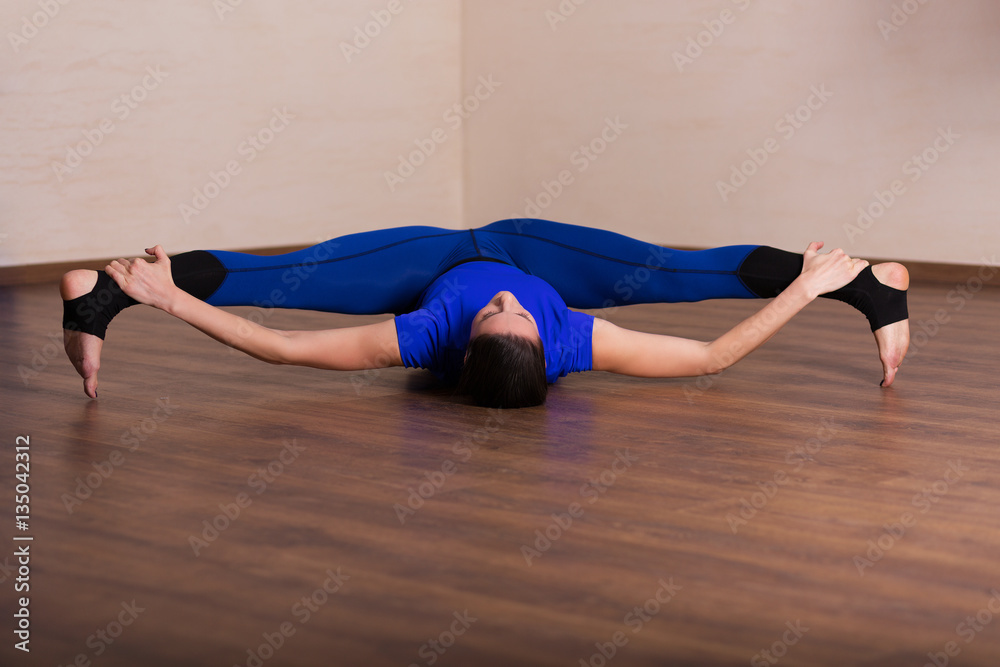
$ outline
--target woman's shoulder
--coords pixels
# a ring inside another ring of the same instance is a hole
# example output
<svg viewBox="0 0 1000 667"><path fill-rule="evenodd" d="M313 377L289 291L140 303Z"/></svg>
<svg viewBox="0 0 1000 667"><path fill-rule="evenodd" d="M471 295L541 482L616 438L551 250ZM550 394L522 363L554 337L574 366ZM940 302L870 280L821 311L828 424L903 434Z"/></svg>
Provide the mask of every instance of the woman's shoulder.
<svg viewBox="0 0 1000 667"><path fill-rule="evenodd" d="M593 315L572 310L567 308L566 315L560 328L552 333L553 338L544 341L550 381L571 373L588 371L593 369L593 333L596 319Z"/></svg>

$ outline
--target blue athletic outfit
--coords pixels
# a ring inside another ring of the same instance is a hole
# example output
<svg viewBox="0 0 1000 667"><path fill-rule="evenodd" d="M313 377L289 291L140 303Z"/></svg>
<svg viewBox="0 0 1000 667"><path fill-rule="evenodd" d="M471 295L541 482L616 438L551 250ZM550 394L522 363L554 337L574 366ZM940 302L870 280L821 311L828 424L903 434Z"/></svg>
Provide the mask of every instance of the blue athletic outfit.
<svg viewBox="0 0 1000 667"><path fill-rule="evenodd" d="M446 379L457 379L468 342L473 318L499 291L511 291L537 321L546 355L548 380L592 368L592 315L572 311L567 308L590 309L641 303L692 301L714 298L755 298L736 273L741 261L758 246L735 246L702 251L677 251L638 241L613 232L533 219L505 220L474 230L454 231L431 227L406 227L353 234L286 255L270 257L212 251L228 272L224 282L206 301L214 306L257 305L276 290L284 295L281 307L354 314L394 313L402 360L407 367L425 368Z"/></svg>
<svg viewBox="0 0 1000 667"><path fill-rule="evenodd" d="M270 306L351 314L394 314L402 361L408 367L423 367L448 380L458 378L474 317L499 291L511 291L536 319L544 346L549 383L567 374L592 369L593 316L568 309L594 309L643 303L686 302L722 298L776 297L802 270L803 256L764 246L740 245L697 251L678 251L602 230L535 219L512 219L463 232L419 225L351 234L285 255L263 256L223 251L195 251L171 257L172 279L182 289L215 306ZM136 303L101 272L93 292L64 302L64 328L104 336L108 322L123 308ZM873 330L906 317L905 292L886 287L875 279L869 267L848 286L824 296L848 302L867 315Z"/></svg>
<svg viewBox="0 0 1000 667"><path fill-rule="evenodd" d="M547 380L551 383L568 373L590 370L592 366L591 340L594 316L569 310L560 295L545 281L506 264L479 261L461 265L445 273L428 288L420 300L419 308L408 314L397 316L395 321L402 359L405 366L425 368L448 380L456 380L461 370L474 315L500 291L510 291L534 318L539 330L545 352Z"/></svg>

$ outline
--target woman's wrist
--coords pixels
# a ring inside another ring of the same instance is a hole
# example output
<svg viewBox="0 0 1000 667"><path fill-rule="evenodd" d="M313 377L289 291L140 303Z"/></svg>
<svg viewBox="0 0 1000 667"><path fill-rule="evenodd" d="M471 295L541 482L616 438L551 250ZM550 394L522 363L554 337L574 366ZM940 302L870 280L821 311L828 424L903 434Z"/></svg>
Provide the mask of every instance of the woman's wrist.
<svg viewBox="0 0 1000 667"><path fill-rule="evenodd" d="M798 276L789 286L785 291L791 290L795 295L805 299L810 302L819 297L821 293L818 287L813 284L808 274L803 273Z"/></svg>
<svg viewBox="0 0 1000 667"><path fill-rule="evenodd" d="M178 316L177 310L179 305L187 294L175 285L171 285L167 292L159 302L151 305L173 316Z"/></svg>

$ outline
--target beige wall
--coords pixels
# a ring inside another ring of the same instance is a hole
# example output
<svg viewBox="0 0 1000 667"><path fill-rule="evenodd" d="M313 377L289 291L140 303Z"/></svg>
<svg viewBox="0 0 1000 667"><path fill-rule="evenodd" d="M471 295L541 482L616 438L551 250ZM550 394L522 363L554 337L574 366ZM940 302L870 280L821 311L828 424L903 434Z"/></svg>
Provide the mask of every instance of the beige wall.
<svg viewBox="0 0 1000 667"><path fill-rule="evenodd" d="M443 113L460 98L460 6L458 0L399 0L397 15L386 14L390 0L283 2L272 0L174 0L170 2L50 1L58 10L48 19L36 0L5 0L0 11L0 147L0 266L136 254L157 241L173 252L196 248L250 248L308 243L349 232L406 223L461 226L461 135L443 120ZM446 140L414 174L391 191L383 174L437 128L447 130ZM224 172L231 162L235 176L216 176L226 186L197 214L182 215L181 204L195 208L195 188L216 194L210 174ZM379 34L349 60L340 43L354 43L357 27ZM67 163L67 151L83 142L88 155L73 169L53 169L53 162ZM385 28L373 23L372 10L381 13ZM36 34L24 22L43 24ZM247 138L259 135L259 151Z"/></svg>
<svg viewBox="0 0 1000 667"><path fill-rule="evenodd" d="M917 10L899 30L879 29L903 0L702 0L698 1L512 0L502 3L477 0L465 4L466 86L477 72L491 71L504 83L503 96L471 120L467 137L466 210L468 224L533 211L524 199L541 199L542 217L608 228L666 244L705 246L739 243L765 243L799 250L816 238L866 256L973 263L1000 247L998 184L1000 180L1000 4L994 0L910 1ZM773 154L724 202L717 185L770 139ZM913 156L933 147L940 127L961 135L926 173L903 165ZM878 204L874 192L887 190L898 179L896 201L866 229L844 230L858 219L857 208ZM608 117L628 126L596 161L574 156L581 146L599 138ZM798 128L775 123L811 100L813 86L824 87L833 96L800 113L810 119ZM706 20L721 35L703 34L703 52L679 67L674 57L705 29ZM563 173L570 184L550 203L545 186Z"/></svg>
<svg viewBox="0 0 1000 667"><path fill-rule="evenodd" d="M7 0L0 11L0 147L0 266L130 255L157 241L173 252L196 248L249 248L308 243L344 233L401 224L431 224L460 228L511 216L532 215L608 228L666 244L696 246L761 242L796 249L817 238L860 255L976 264L997 249L1000 234L994 190L1000 179L1000 86L1000 5L990 0L808 0L465 0L399 0L390 21L350 62L341 49L380 12L384 21L391 0L338 0L280 3L275 0L178 0L172 3L47 0ZM908 159L933 147L942 128L960 136L918 180ZM860 207L880 208L875 194L896 182L895 202L866 229L850 229ZM755 152L760 161L769 148L766 162L724 201L718 187ZM390 186L386 178L420 144L435 151L407 178ZM878 24L907 2L919 9L897 30L883 34ZM195 201L195 188L215 194L211 173L238 171L210 202ZM281 132L260 152L244 142L253 134L268 140L271 122ZM801 127L776 123L812 100ZM704 48L679 65L676 58L700 32ZM89 152L76 167L58 167L80 143ZM600 153L591 160L579 148L592 143ZM467 105L460 116L451 107L463 98ZM208 204L196 214L180 209Z"/></svg>

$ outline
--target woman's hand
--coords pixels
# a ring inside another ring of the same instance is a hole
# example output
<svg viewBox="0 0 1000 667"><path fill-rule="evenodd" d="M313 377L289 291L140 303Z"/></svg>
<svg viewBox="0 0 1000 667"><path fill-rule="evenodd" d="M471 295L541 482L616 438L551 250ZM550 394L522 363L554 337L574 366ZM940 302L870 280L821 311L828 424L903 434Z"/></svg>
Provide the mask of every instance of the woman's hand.
<svg viewBox="0 0 1000 667"><path fill-rule="evenodd" d="M156 261L152 263L140 258L131 260L125 259L114 260L105 268L105 272L116 282L127 295L142 303L166 310L171 298L177 289L172 279L169 257L160 245L144 250L147 254L156 257Z"/></svg>
<svg viewBox="0 0 1000 667"><path fill-rule="evenodd" d="M810 296L815 298L823 294L837 290L854 280L869 264L866 260L850 257L840 248L824 254L817 252L824 246L824 242L814 242L809 245L804 254L803 268L798 280L804 283Z"/></svg>

